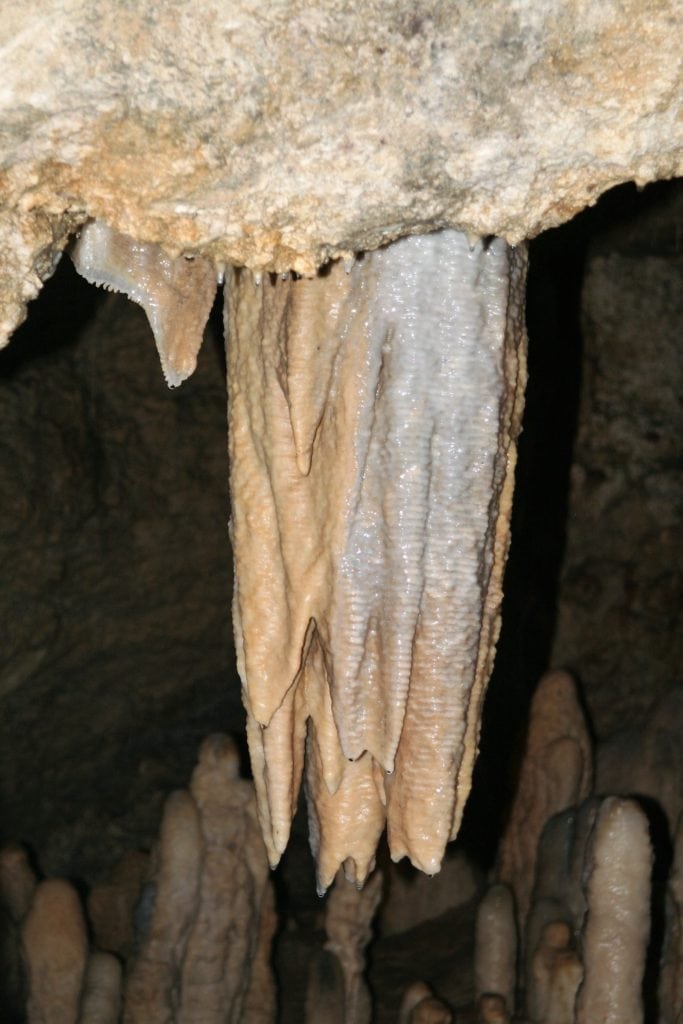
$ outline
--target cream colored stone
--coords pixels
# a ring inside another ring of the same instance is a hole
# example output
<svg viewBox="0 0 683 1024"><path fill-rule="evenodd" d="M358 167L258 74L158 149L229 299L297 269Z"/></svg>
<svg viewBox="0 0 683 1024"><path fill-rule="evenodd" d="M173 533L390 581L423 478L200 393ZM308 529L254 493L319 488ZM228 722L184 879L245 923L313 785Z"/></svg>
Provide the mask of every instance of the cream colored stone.
<svg viewBox="0 0 683 1024"><path fill-rule="evenodd" d="M111 953L92 951L89 956L84 979L78 1020L78 1024L118 1024L120 1018L121 1002L122 972L120 962Z"/></svg>
<svg viewBox="0 0 683 1024"><path fill-rule="evenodd" d="M576 1024L643 1024L642 984L650 926L650 914L652 853L646 816L635 802L609 796L603 801L595 823L584 870L588 908L581 939L585 975L576 1001Z"/></svg>
<svg viewBox="0 0 683 1024"><path fill-rule="evenodd" d="M152 876L153 900L148 926L143 931L140 951L130 971L125 992L124 1024L267 1024L275 1018L275 988L271 965L271 944L276 925L274 898L265 848L258 825L253 785L239 777L239 757L232 738L217 733L203 740L189 791L177 791L167 799Z"/></svg>
<svg viewBox="0 0 683 1024"><path fill-rule="evenodd" d="M184 964L189 934L195 920L204 851L197 807L191 796L183 789L172 793L166 801L152 872L152 906L146 926L141 937L140 948L127 977L124 995L123 1024L172 1024L177 1006L181 970Z"/></svg>
<svg viewBox="0 0 683 1024"><path fill-rule="evenodd" d="M217 734L204 739L189 789L198 808L204 851L195 917L189 934L180 976L177 1017L178 1024L223 1024L227 1021L237 1024L264 1024L275 1019L275 985L270 965L272 936L275 929L274 903L267 856L258 825L253 784L239 777L239 760L236 746L230 737Z"/></svg>
<svg viewBox="0 0 683 1024"><path fill-rule="evenodd" d="M73 229L90 215L141 241L165 243L170 253L197 252L258 269L311 271L330 256L373 248L403 234L450 225L477 235L496 234L514 242L567 219L611 186L631 178L641 183L681 173L680 59L676 1L609 0L593 4L546 2L433 4L417 8L403 0L272 3L260 0L155 3L143 13L120 0L32 0L16 5L5 0L0 21L0 147L2 158L0 185L0 338L16 327Z"/></svg>
<svg viewBox="0 0 683 1024"><path fill-rule="evenodd" d="M36 889L32 905L22 924L22 943L28 982L27 1024L77 1024L79 1002L88 953L87 931L79 897L72 885L63 879L50 879L40 883Z"/></svg>
<svg viewBox="0 0 683 1024"><path fill-rule="evenodd" d="M570 806L578 806L588 795L592 788L593 760L591 741L572 677L564 671L552 671L542 678L532 700L525 751L516 793L505 832L500 844L497 877L511 886L515 895L518 919L523 925L526 920L533 885L538 846L542 831L550 817Z"/></svg>
<svg viewBox="0 0 683 1024"><path fill-rule="evenodd" d="M505 1000L501 995L495 994L484 994L477 1000L477 1018L478 1024L510 1024L511 1018Z"/></svg>
<svg viewBox="0 0 683 1024"><path fill-rule="evenodd" d="M313 280L254 280L249 272L236 273L229 289L226 312L235 585L233 610L238 664L248 716L248 734L262 826L273 865L287 842L306 743L306 782L312 839L321 890L329 885L340 864L361 883L371 869L386 814L391 858L406 856L429 874L438 871L446 842L456 835L471 782L482 703L497 635L525 364L521 302L525 257L497 240L487 247L452 231L401 240L360 260L347 272L339 262Z"/></svg>
<svg viewBox="0 0 683 1024"><path fill-rule="evenodd" d="M478 999L486 995L495 995L501 997L508 1016L513 1013L515 1005L517 948L518 938L513 894L505 884L493 884L487 891L478 908L475 932L474 967L476 995Z"/></svg>

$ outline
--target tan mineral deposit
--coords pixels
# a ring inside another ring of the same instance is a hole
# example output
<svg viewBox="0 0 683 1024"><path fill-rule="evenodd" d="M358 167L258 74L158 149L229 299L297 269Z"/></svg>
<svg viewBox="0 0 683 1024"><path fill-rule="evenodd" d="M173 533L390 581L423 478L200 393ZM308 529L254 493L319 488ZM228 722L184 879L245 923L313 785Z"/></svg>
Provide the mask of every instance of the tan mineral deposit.
<svg viewBox="0 0 683 1024"><path fill-rule="evenodd" d="M390 854L434 875L460 827L478 749L481 712L499 633L516 459L526 380L526 239L563 222L621 181L642 184L682 173L680 9L675 0L465 2L221 0L127 3L122 0L0 2L0 346L5 344L67 248L79 273L94 285L124 292L145 310L169 387L193 373L216 290L224 285L234 569L233 625L254 785L239 778L236 747L224 736L207 738L190 786L168 797L148 881L148 920L124 983L124 1022L209 1021L271 1018L276 1004L268 954L276 921L268 871L284 853L303 784L320 893L344 870L328 905L328 949L340 963L345 996L368 1018L362 955L379 891L356 892L372 872L384 828ZM640 983L647 939L650 848L645 819L636 804L611 798L583 814L591 842L586 895L585 972L577 1003L578 1020L640 1021ZM533 954L543 926L572 916L578 878L554 879L542 850L568 841L573 824L542 832L547 816L580 802L591 789L591 749L569 676L546 678L533 712L519 801L502 854L500 879L512 885L520 913L535 912ZM65 881L18 879L15 902L32 904L22 923L30 1019L42 1020L44 1000L59 998L73 1017L84 977L90 1002L116 1017L120 979L111 956L90 958L78 895ZM483 1019L508 1019L514 1000L513 903L507 893L494 985L481 985ZM332 921L342 893L352 894L353 943ZM436 997L416 1019L448 1019ZM609 1010L602 975L623 993ZM64 918L68 942L56 940L54 921ZM631 878L631 895L620 890L621 873Z"/></svg>

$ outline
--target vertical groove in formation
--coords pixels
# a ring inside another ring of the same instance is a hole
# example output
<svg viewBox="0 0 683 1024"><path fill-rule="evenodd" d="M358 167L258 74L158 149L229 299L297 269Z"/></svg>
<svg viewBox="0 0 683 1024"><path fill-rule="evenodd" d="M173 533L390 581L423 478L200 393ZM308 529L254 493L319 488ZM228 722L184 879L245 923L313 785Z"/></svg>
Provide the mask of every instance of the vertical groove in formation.
<svg viewBox="0 0 683 1024"><path fill-rule="evenodd" d="M248 272L234 272L226 296L233 540L235 559L234 619L238 657L261 820L272 864L284 851L304 765L312 838L321 888L327 887L341 863L360 883L372 867L376 844L386 821L392 857L406 856L430 874L439 868L445 844L458 830L476 753L481 705L498 633L502 576L508 541L516 439L520 423L525 373L523 310L525 255L499 240L470 246L463 234L445 231L401 240L357 260L349 273L334 263L312 280L266 278L258 285Z"/></svg>

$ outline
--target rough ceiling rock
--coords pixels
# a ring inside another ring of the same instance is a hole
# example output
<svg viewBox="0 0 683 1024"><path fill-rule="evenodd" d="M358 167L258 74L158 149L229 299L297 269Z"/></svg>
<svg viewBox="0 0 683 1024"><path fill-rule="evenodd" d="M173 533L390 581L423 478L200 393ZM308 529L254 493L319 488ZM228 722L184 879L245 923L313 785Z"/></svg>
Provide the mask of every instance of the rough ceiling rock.
<svg viewBox="0 0 683 1024"><path fill-rule="evenodd" d="M494 233L514 242L563 221L611 186L630 178L642 183L679 174L683 166L680 120L681 68L676 0L609 0L591 4L578 0L493 0L489 3L406 0L286 0L174 0L137 5L121 0L32 0L20 5L0 0L0 268L0 343L10 335L53 267L71 232L88 217L96 217L141 240L163 243L170 253L201 251L223 261L265 269L310 273L328 258L447 225L480 235Z"/></svg>

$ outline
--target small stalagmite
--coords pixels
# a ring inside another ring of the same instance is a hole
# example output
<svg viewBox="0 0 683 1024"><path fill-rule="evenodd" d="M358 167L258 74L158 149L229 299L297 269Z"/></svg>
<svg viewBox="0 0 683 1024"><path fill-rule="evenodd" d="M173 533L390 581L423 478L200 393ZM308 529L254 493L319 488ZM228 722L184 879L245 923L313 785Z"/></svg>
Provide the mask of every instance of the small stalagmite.
<svg viewBox="0 0 683 1024"><path fill-rule="evenodd" d="M545 925L531 961L530 973L527 979L527 994L526 998L529 1017L534 1024L574 1024L574 1011L576 994L583 975L582 965L577 953L572 947L572 931L565 921L554 921Z"/></svg>
<svg viewBox="0 0 683 1024"><path fill-rule="evenodd" d="M22 944L28 983L27 1018L28 1024L77 1024L79 1003L88 954L87 930L78 894L72 885L63 879L48 879L37 886L31 907L22 924Z"/></svg>
<svg viewBox="0 0 683 1024"><path fill-rule="evenodd" d="M309 816L320 890L326 889L343 863L348 875L362 883L374 864L375 848L386 819L392 858L406 856L427 874L438 871L446 842L456 835L471 782L483 698L498 633L502 574L507 550L517 434L519 430L525 374L523 308L525 253L498 240L473 242L453 230L403 239L356 260L347 272L341 263L329 265L311 280L266 276L259 283L246 270L231 273L226 300L233 541L235 557L234 625L260 819L273 866L285 849L305 759Z"/></svg>
<svg viewBox="0 0 683 1024"><path fill-rule="evenodd" d="M325 950L333 955L340 965L343 979L344 1024L369 1024L372 1018L370 993L364 978L366 965L365 950L371 939L373 922L382 894L383 877L377 870L361 890L340 871L329 894L325 910L325 928L327 936Z"/></svg>
<svg viewBox="0 0 683 1024"><path fill-rule="evenodd" d="M271 944L276 925L274 898L267 857L258 825L253 784L239 778L239 757L234 743L228 736L210 735L201 745L189 791L176 791L167 799L157 848L153 856L151 913L141 939L139 953L130 970L125 993L124 1024L271 1024L275 1014L275 985L270 964Z"/></svg>
<svg viewBox="0 0 683 1024"><path fill-rule="evenodd" d="M587 908L584 886L584 868L594 826L601 804L600 798L589 797L577 808L569 808L550 818L541 834L536 862L536 873L530 910L526 918L524 972L526 979L531 976L531 962L545 926L554 922L564 922L569 926L574 940L580 935Z"/></svg>
<svg viewBox="0 0 683 1024"><path fill-rule="evenodd" d="M21 948L21 925L30 908L37 883L36 875L30 865L26 851L21 845L9 843L0 848L0 1017L18 1015L23 1012L26 1000L25 985Z"/></svg>
<svg viewBox="0 0 683 1024"><path fill-rule="evenodd" d="M476 995L479 999L486 995L496 995L502 998L507 1014L512 1015L515 1003L517 944L517 930L513 894L507 885L495 884L488 889L478 908L475 932L475 959L474 966Z"/></svg>
<svg viewBox="0 0 683 1024"><path fill-rule="evenodd" d="M112 954L100 951L92 951L89 957L84 979L78 1020L78 1024L118 1024L120 1018L122 974L120 962Z"/></svg>
<svg viewBox="0 0 683 1024"><path fill-rule="evenodd" d="M126 981L123 1023L128 1024L165 1024L173 1020L177 1008L180 977L190 930L195 918L204 850L197 808L191 796L186 791L176 791L169 796L165 805L157 847L153 856L151 891L153 896L150 914L142 935L140 948Z"/></svg>
<svg viewBox="0 0 683 1024"><path fill-rule="evenodd" d="M638 805L632 800L609 797L603 801L595 822L585 866L587 911L581 939L584 978L578 994L576 1006L576 1024L643 1024L642 985L650 926L650 908L652 853L647 819Z"/></svg>
<svg viewBox="0 0 683 1024"><path fill-rule="evenodd" d="M450 1009L440 1000L436 997L429 986L422 982L415 982L405 991L399 1011L398 1024L452 1024L453 1015Z"/></svg>
<svg viewBox="0 0 683 1024"><path fill-rule="evenodd" d="M510 1024L511 1018L505 999L500 994L482 994L477 1001L477 1018L478 1024Z"/></svg>
<svg viewBox="0 0 683 1024"><path fill-rule="evenodd" d="M532 700L525 751L516 793L500 848L497 877L511 886L514 893L521 928L526 921L534 879L537 850L543 828L550 817L568 807L580 804L588 795L592 787L593 767L592 746L584 715L577 697L576 685L572 677L564 671L552 671L543 676Z"/></svg>
<svg viewBox="0 0 683 1024"><path fill-rule="evenodd" d="M275 987L270 963L271 943L276 924L268 861L258 823L253 785L239 777L239 757L234 741L228 736L218 734L207 737L202 743L189 790L198 808L204 851L195 916L188 938L180 979L178 1024L266 1024L275 1018Z"/></svg>
<svg viewBox="0 0 683 1024"><path fill-rule="evenodd" d="M134 933L134 911L139 899L148 869L148 856L140 850L127 850L119 859L106 879L94 885L88 894L87 907L96 945L102 950L114 953L126 959L132 952Z"/></svg>
<svg viewBox="0 0 683 1024"><path fill-rule="evenodd" d="M345 1024L344 984L344 974L338 956L323 948L315 951L311 957L309 963L304 1017L307 1024Z"/></svg>

